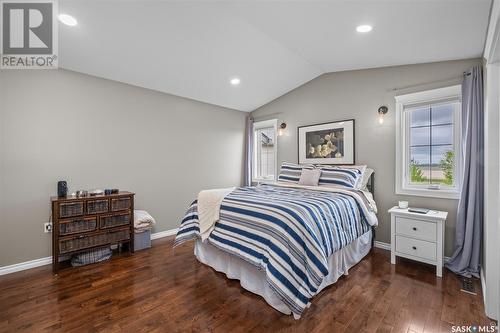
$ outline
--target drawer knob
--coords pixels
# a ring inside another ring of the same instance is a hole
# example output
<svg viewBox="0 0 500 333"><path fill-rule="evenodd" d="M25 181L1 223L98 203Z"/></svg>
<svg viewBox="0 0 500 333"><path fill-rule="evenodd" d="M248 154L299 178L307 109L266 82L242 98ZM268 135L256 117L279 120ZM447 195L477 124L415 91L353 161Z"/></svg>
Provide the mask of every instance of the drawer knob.
<svg viewBox="0 0 500 333"><path fill-rule="evenodd" d="M415 250L418 248L416 246L412 246L412 249Z"/></svg>
<svg viewBox="0 0 500 333"><path fill-rule="evenodd" d="M417 231L417 228L415 227L411 228L414 230L412 231Z"/></svg>

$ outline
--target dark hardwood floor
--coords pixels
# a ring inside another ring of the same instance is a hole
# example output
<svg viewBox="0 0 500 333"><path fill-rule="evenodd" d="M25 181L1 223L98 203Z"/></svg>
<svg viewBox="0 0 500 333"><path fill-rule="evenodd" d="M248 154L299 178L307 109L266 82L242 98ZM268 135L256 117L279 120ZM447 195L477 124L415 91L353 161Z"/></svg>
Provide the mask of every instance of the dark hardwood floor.
<svg viewBox="0 0 500 333"><path fill-rule="evenodd" d="M63 269L57 277L52 274L50 265L0 277L0 331L57 332L63 331L86 332L108 331L115 332L266 332L451 332L452 325L490 324L491 320L485 317L479 283L475 281L479 294L475 296L459 292L459 280L446 270L442 279L436 278L433 267L400 259L397 266L392 266L389 261L389 252L375 249L345 276L314 299L311 306L299 321L279 313L266 304L263 299L241 288L238 281L229 280L221 273L199 263L193 255L193 242L172 250L172 238L153 241L153 249L137 252L133 256L123 254L107 262L79 268Z"/></svg>

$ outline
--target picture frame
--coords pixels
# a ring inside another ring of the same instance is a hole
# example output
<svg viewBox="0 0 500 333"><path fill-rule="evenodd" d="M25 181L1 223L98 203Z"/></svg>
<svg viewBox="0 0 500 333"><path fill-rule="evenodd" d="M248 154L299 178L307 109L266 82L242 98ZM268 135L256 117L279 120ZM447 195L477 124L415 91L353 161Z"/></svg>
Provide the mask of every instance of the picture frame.
<svg viewBox="0 0 500 333"><path fill-rule="evenodd" d="M345 120L302 126L298 127L298 160L299 164L319 164L342 165L355 165L355 119Z"/></svg>

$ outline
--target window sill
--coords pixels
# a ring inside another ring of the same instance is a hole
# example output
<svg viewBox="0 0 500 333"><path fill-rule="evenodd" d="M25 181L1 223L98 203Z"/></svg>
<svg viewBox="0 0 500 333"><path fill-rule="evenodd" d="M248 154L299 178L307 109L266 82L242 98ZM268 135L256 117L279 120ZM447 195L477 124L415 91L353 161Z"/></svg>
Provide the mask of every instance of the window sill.
<svg viewBox="0 0 500 333"><path fill-rule="evenodd" d="M401 189L397 189L395 194L402 195L407 195L425 197L437 198L446 199L452 199L456 200L460 199L460 192L455 190L447 190L443 189L435 190L428 189L406 188Z"/></svg>

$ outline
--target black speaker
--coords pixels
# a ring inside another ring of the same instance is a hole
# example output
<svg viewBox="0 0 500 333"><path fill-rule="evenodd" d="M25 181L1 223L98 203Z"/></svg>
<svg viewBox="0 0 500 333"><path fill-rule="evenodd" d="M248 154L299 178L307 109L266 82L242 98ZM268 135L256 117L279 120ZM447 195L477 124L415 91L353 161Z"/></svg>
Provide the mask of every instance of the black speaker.
<svg viewBox="0 0 500 333"><path fill-rule="evenodd" d="M66 197L67 195L67 190L68 190L67 186L67 182L65 181L59 181L58 184L57 189L58 197Z"/></svg>

